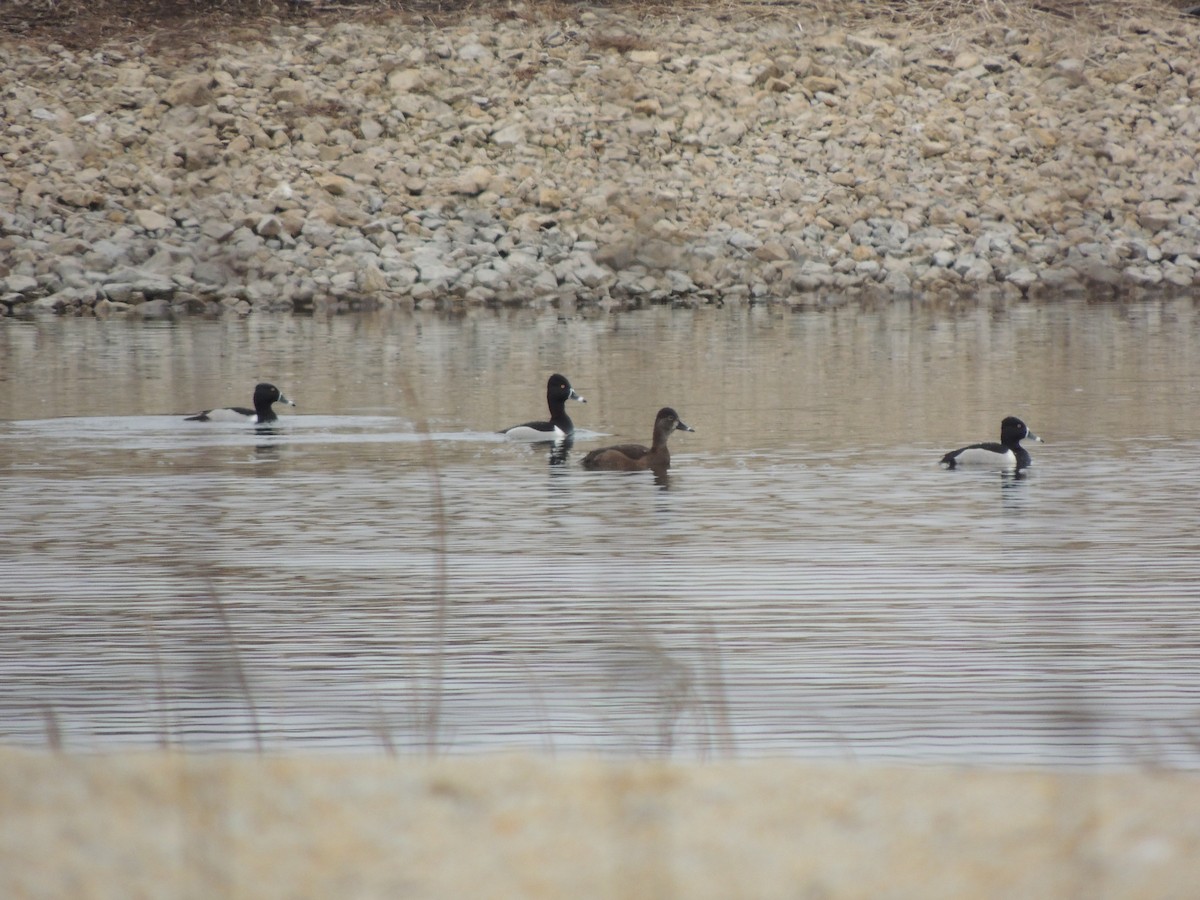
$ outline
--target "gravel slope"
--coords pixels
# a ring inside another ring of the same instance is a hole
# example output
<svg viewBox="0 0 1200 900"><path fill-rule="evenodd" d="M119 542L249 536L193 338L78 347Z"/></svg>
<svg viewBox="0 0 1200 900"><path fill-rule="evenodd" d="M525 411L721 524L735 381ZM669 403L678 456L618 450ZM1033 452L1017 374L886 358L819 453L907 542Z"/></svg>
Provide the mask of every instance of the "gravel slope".
<svg viewBox="0 0 1200 900"><path fill-rule="evenodd" d="M633 305L645 303L816 302L856 294L1055 294L1064 290L1191 290L1200 280L1200 192L1195 161L1200 131L1200 21L1166 10L1075 33L1051 19L957 24L954 29L875 20L832 21L808 8L723 5L655 15L620 8L518 7L501 15L275 23L207 35L203 52L185 54L155 38L79 49L29 39L0 42L0 159L0 312L142 312L341 308L351 305Z"/></svg>

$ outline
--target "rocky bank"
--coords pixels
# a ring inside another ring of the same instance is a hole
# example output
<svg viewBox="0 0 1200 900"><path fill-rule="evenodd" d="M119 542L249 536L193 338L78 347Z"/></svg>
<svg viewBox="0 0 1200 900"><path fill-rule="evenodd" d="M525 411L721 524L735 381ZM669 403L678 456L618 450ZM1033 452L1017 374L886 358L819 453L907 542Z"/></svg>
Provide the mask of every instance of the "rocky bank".
<svg viewBox="0 0 1200 900"><path fill-rule="evenodd" d="M1191 290L1200 284L1200 21L1169 10L1081 32L1050 19L921 28L893 20L828 21L801 7L733 6L648 15L629 8L515 6L438 23L401 16L374 22L267 24L253 39L215 40L211 53L154 52L135 42L84 51L11 38L0 45L0 314L299 310L374 305L635 305L644 303L819 302L849 294L1053 293L1082 288Z"/></svg>

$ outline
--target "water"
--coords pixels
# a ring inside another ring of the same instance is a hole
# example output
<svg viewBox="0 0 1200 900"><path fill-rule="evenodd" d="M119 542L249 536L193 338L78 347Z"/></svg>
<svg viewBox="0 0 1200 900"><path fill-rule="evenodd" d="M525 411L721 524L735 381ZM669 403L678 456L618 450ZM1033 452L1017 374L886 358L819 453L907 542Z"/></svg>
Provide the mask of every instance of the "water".
<svg viewBox="0 0 1200 900"><path fill-rule="evenodd" d="M1192 300L1125 303L849 306L822 310L653 310L610 317L481 312L456 318L420 313L148 323L68 319L0 320L0 742L81 749L146 748L475 752L513 748L626 755L742 756L1046 766L1200 765L1200 492L1194 470L1200 450L1200 312ZM674 435L671 475L586 473L577 460L604 442L647 441L655 410L671 404L697 432ZM1018 414L1048 443L1030 445L1036 465L1021 476L939 469L942 451L994 436L1005 414ZM508 444L495 430L543 414L545 378L561 370L589 402L568 407L582 433L563 462L545 448ZM219 404L247 404L255 381L271 380L300 405L269 430L182 422L179 415Z"/></svg>

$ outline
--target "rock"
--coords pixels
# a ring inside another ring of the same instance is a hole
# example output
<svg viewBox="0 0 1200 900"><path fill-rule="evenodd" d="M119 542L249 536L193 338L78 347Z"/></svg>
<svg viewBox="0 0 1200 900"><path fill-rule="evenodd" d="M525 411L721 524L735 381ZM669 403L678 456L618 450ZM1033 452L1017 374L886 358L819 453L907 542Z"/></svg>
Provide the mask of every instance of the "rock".
<svg viewBox="0 0 1200 900"><path fill-rule="evenodd" d="M1121 282L1121 272L1113 267L1094 259L1081 258L1073 261L1069 265L1070 269L1074 271L1079 280L1085 283L1092 283L1104 285L1115 285Z"/></svg>
<svg viewBox="0 0 1200 900"><path fill-rule="evenodd" d="M360 292L368 294L379 293L389 290L390 286L388 279L376 266L369 264L357 273L356 286Z"/></svg>
<svg viewBox="0 0 1200 900"><path fill-rule="evenodd" d="M1038 275L1026 266L1009 273L1004 280L1011 283L1024 290L1028 288L1038 281Z"/></svg>
<svg viewBox="0 0 1200 900"><path fill-rule="evenodd" d="M499 128L491 134L491 141L501 148L509 149L525 143L525 128L521 125L515 123Z"/></svg>
<svg viewBox="0 0 1200 900"><path fill-rule="evenodd" d="M430 247L421 249L412 255L411 262L417 268L419 282L438 289L443 289L458 279L461 273L458 269L445 264L443 255L435 249Z"/></svg>
<svg viewBox="0 0 1200 900"><path fill-rule="evenodd" d="M805 89L813 93L834 93L839 89L840 84L835 78L817 75L811 75L803 79L801 83Z"/></svg>
<svg viewBox="0 0 1200 900"><path fill-rule="evenodd" d="M337 175L326 175L317 176L316 181L318 186L331 195L339 197L349 194L355 191L354 183L350 179Z"/></svg>
<svg viewBox="0 0 1200 900"><path fill-rule="evenodd" d="M233 234L236 229L234 225L226 221L210 220L201 225L200 231L202 235L217 243L221 243L225 241Z"/></svg>
<svg viewBox="0 0 1200 900"><path fill-rule="evenodd" d="M1200 282L1200 275L1191 267L1173 264L1167 264L1161 268L1163 280L1169 284L1180 287L1188 287Z"/></svg>
<svg viewBox="0 0 1200 900"><path fill-rule="evenodd" d="M556 188L548 186L542 186L538 188L536 196L536 202L539 207L550 209L560 209L564 203L564 196L562 191Z"/></svg>
<svg viewBox="0 0 1200 900"><path fill-rule="evenodd" d="M273 206L277 210L282 208L294 198L294 192L290 184L286 182L279 182L267 195L267 199Z"/></svg>
<svg viewBox="0 0 1200 900"><path fill-rule="evenodd" d="M86 209L99 209L105 204L105 197L100 193L93 189L76 185L66 185L57 191L57 197L59 201L69 206Z"/></svg>
<svg viewBox="0 0 1200 900"><path fill-rule="evenodd" d="M473 166L460 174L455 178L450 189L454 193L474 196L483 193L492 182L493 174L491 170L483 166Z"/></svg>
<svg viewBox="0 0 1200 900"><path fill-rule="evenodd" d="M762 245L761 240L754 235L748 232L740 230L736 230L727 235L726 242L731 246L743 250L753 251L759 249Z"/></svg>
<svg viewBox="0 0 1200 900"><path fill-rule="evenodd" d="M784 261L790 258L786 249L779 241L768 241L753 251L755 258L765 262L776 261Z"/></svg>
<svg viewBox="0 0 1200 900"><path fill-rule="evenodd" d="M865 35L850 34L846 36L846 46L868 56L878 51L890 49L890 45L885 40Z"/></svg>
<svg viewBox="0 0 1200 900"><path fill-rule="evenodd" d="M493 57L492 52L478 42L471 42L459 48L457 55L458 59L462 61L485 63L490 62Z"/></svg>
<svg viewBox="0 0 1200 900"><path fill-rule="evenodd" d="M279 218L282 225L287 234L291 237L295 237L302 232L306 221L306 215L304 211L300 209L292 209L283 211L279 214Z"/></svg>
<svg viewBox="0 0 1200 900"><path fill-rule="evenodd" d="M175 223L174 220L152 210L141 209L134 212L134 220L139 226L148 231L159 231L174 227Z"/></svg>
<svg viewBox="0 0 1200 900"><path fill-rule="evenodd" d="M197 261L193 267L191 276L196 283L213 287L224 286L231 281L232 273L226 265L220 262L212 260Z"/></svg>
<svg viewBox="0 0 1200 900"><path fill-rule="evenodd" d="M1200 256L1200 195L1193 172L1195 91L1184 60L1172 72L1162 47L1184 46L1177 24L1104 36L1088 59L1060 59L1042 34L973 24L950 42L920 26L863 25L848 35L837 23L807 22L801 35L764 16L730 23L701 8L650 18L607 7L583 12L571 28L479 13L455 22L422 20L395 32L387 23L350 20L271 28L269 40L221 43L190 73L149 47L86 76L75 55L2 54L0 94L7 143L0 150L0 289L6 310L52 294L61 313L89 307L102 289L106 315L146 298L169 300L175 309L206 309L208 291L231 311L278 308L280 296L326 299L406 292L419 302L442 303L444 291L473 303L535 299L599 304L635 297L654 302L774 302L795 290L970 293L992 283L1011 293L1100 283L1114 290L1194 284Z"/></svg>
<svg viewBox="0 0 1200 900"><path fill-rule="evenodd" d="M163 93L163 100L171 106L201 106L211 103L214 98L213 88L217 85L215 81L209 74L183 76L175 80Z"/></svg>
<svg viewBox="0 0 1200 900"><path fill-rule="evenodd" d="M387 84L390 90L397 93L409 93L422 90L426 85L428 78L420 69L404 69L391 72L387 79Z"/></svg>
<svg viewBox="0 0 1200 900"><path fill-rule="evenodd" d="M1139 224L1147 231L1153 234L1170 228L1177 220L1177 215L1162 199L1151 199L1139 203L1136 211Z"/></svg>
<svg viewBox="0 0 1200 900"><path fill-rule="evenodd" d="M362 118L359 122L359 130L364 140L375 142L385 134L385 128L380 122L372 118Z"/></svg>
<svg viewBox="0 0 1200 900"><path fill-rule="evenodd" d="M260 218L255 225L254 229L257 234L263 237L277 237L284 233L284 227L280 218L274 215L268 215Z"/></svg>
<svg viewBox="0 0 1200 900"><path fill-rule="evenodd" d="M271 96L276 102L302 106L309 102L309 93L305 83L292 78L283 78L271 91Z"/></svg>
<svg viewBox="0 0 1200 900"><path fill-rule="evenodd" d="M613 279L613 272L597 263L588 253L577 253L572 255L570 271L571 275L584 285L590 288L595 288L607 283Z"/></svg>
<svg viewBox="0 0 1200 900"><path fill-rule="evenodd" d="M1130 266L1121 271L1120 276L1124 281L1140 286L1155 286L1161 284L1163 280L1162 270L1156 266Z"/></svg>
<svg viewBox="0 0 1200 900"><path fill-rule="evenodd" d="M162 319L169 318L172 314L171 305L164 299L157 299L144 302L133 307L133 311L143 318L150 319Z"/></svg>
<svg viewBox="0 0 1200 900"><path fill-rule="evenodd" d="M329 134L321 122L313 120L304 123L300 130L300 138L307 143L317 145L324 145L329 139Z"/></svg>
<svg viewBox="0 0 1200 900"><path fill-rule="evenodd" d="M39 286L37 279L27 275L15 274L0 280L0 292L24 295L30 295L38 291Z"/></svg>

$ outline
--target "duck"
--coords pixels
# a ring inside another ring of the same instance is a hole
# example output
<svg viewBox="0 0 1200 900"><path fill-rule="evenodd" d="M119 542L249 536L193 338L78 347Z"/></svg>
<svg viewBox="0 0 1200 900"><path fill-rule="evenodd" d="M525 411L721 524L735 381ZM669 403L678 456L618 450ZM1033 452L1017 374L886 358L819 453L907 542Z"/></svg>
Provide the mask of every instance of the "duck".
<svg viewBox="0 0 1200 900"><path fill-rule="evenodd" d="M1031 432L1022 420L1014 416L1007 416L1001 422L1000 442L984 442L971 445L946 453L939 462L951 469L964 465L975 466L986 466L1009 469L1020 469L1030 466L1032 462L1029 452L1020 445L1021 440L1027 439L1043 443L1042 439Z"/></svg>
<svg viewBox="0 0 1200 900"><path fill-rule="evenodd" d="M550 421L535 421L513 426L500 432L511 440L536 442L541 441L559 441L573 434L575 425L565 411L566 400L574 400L586 403L586 399L575 391L565 376L555 373L548 379L546 391L547 402L550 414Z"/></svg>
<svg viewBox="0 0 1200 900"><path fill-rule="evenodd" d="M582 465L589 470L624 471L652 470L660 473L670 467L670 453L667 440L674 431L695 432L694 428L684 423L673 408L665 407L656 413L651 447L633 444L617 445L593 450L583 458Z"/></svg>
<svg viewBox="0 0 1200 900"><path fill-rule="evenodd" d="M244 422L252 424L263 424L277 421L278 417L272 407L275 402L283 403L294 407L295 403L283 395L275 385L268 383L258 383L255 388L253 396L253 409L242 407L228 407L211 409L186 417L185 421L214 422Z"/></svg>

